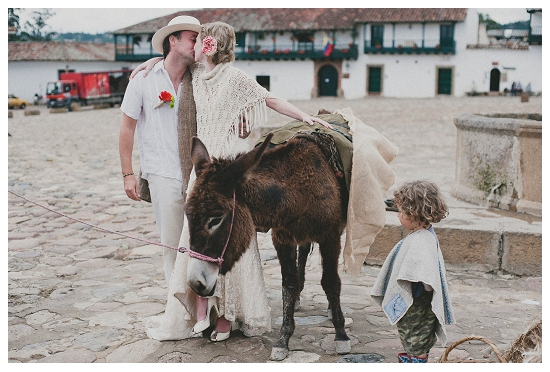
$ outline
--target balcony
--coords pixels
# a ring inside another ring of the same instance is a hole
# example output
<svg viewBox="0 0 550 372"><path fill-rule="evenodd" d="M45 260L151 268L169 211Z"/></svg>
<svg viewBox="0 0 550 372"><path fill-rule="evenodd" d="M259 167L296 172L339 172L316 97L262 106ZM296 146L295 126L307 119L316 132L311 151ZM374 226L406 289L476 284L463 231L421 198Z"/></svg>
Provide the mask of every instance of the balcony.
<svg viewBox="0 0 550 372"><path fill-rule="evenodd" d="M328 57L324 55L324 46L318 49L313 43L302 47L298 47L295 42L291 44L278 44L269 48L257 46L242 47L235 50L236 60L325 60L356 60L358 57L358 48L357 44L343 45L336 44L332 52Z"/></svg>
<svg viewBox="0 0 550 372"><path fill-rule="evenodd" d="M364 41L364 53L367 54L456 54L456 43L453 39L447 40L436 39L430 40L399 40L387 40L378 43L367 40Z"/></svg>
<svg viewBox="0 0 550 372"><path fill-rule="evenodd" d="M542 45L542 26L536 26L530 28L529 37L529 44L532 45Z"/></svg>

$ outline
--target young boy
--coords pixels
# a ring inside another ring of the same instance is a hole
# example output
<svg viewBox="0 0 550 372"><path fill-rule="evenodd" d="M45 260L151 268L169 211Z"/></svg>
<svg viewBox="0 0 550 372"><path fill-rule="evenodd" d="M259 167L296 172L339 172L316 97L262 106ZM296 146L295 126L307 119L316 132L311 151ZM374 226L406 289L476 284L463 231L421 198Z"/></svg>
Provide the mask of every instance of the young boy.
<svg viewBox="0 0 550 372"><path fill-rule="evenodd" d="M398 217L403 227L411 232L397 244L388 255L373 288L371 295L382 306L392 325L397 324L399 336L405 352L398 354L399 363L423 363L427 362L430 349L435 345L437 335L444 347L446 340L445 324L454 324L455 320L448 291L445 267L437 237L431 224L438 222L447 216L448 212L446 204L434 183L423 181L416 181L405 184L394 192L394 202L398 210Z"/></svg>

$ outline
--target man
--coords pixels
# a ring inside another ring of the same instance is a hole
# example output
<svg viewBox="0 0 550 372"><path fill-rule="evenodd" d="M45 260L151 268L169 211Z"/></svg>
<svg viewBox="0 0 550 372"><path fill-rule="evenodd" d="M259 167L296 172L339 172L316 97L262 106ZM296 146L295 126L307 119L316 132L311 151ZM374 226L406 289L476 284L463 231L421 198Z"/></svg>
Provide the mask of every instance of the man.
<svg viewBox="0 0 550 372"><path fill-rule="evenodd" d="M119 140L119 148L125 192L130 199L140 202L140 188L132 166L132 153L136 127L138 132L138 144L140 156L141 178L147 181L161 242L172 247L177 247L182 232L184 215L184 194L183 183L187 184L189 170L182 171L181 152L191 152L185 141L181 141L182 133L181 128L178 124L178 115L190 106L188 111L194 110L194 100L192 96L179 101L182 94L192 94L190 73L188 67L194 64L194 45L201 26L197 19L189 16L178 16L171 20L168 25L157 31L152 38L153 48L163 55L163 60L157 63L146 77L140 76L129 81L121 107L123 114ZM176 250L163 247L163 256L166 281L168 285L177 254ZM188 130L188 141L193 134L193 130Z"/></svg>

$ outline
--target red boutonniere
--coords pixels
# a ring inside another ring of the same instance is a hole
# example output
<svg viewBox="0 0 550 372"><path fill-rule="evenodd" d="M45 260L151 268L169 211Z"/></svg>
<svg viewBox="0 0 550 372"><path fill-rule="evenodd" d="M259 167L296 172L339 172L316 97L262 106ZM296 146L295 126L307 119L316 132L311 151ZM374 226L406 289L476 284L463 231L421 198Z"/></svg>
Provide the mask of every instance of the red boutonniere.
<svg viewBox="0 0 550 372"><path fill-rule="evenodd" d="M172 108L174 107L175 99L173 95L167 91L162 91L159 96L159 98L160 102L154 107L155 109L160 107L164 104L166 103L170 103L170 108Z"/></svg>

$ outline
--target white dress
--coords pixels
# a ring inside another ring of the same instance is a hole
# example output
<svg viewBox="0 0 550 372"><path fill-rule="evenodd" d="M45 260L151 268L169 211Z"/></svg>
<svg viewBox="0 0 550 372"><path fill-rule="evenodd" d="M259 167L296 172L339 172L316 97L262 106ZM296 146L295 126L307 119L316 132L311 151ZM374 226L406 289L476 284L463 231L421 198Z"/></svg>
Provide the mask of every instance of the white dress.
<svg viewBox="0 0 550 372"><path fill-rule="evenodd" d="M247 149L247 142L238 137L239 123L243 119L246 131L265 125L267 118L266 98L271 97L270 93L241 71L229 64L222 64L206 74L202 65L197 65L193 72L193 87L197 110L197 135L206 146L211 156L217 157L232 155ZM254 235L250 246L226 276L219 275L214 295L217 299L219 314L232 322L232 330L239 329L247 336L256 336L271 330L271 319L256 236ZM157 340L178 340L193 337L192 329L196 322L194 315L196 295L186 283L187 273L188 253L178 253L169 285L165 313L144 319L147 336ZM185 217L183 232L178 246L189 247L189 237L188 222ZM195 180L195 174L193 170L188 187L189 192Z"/></svg>

